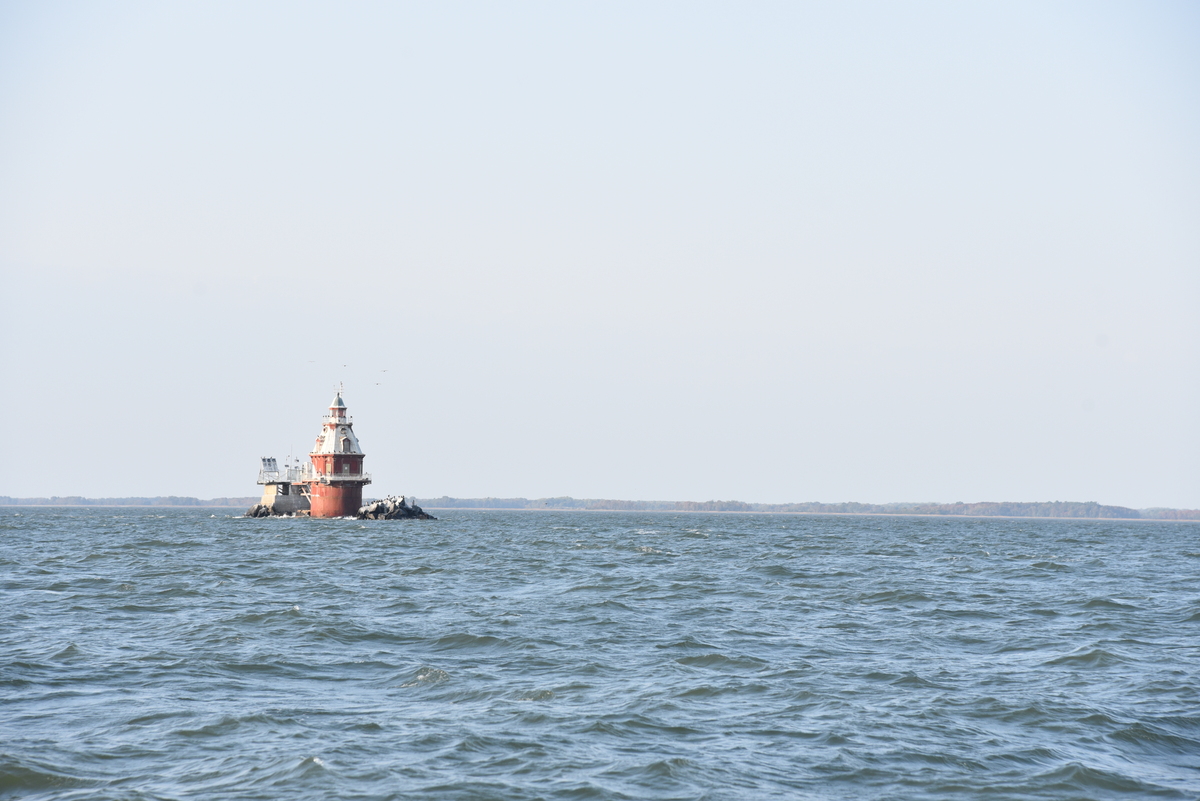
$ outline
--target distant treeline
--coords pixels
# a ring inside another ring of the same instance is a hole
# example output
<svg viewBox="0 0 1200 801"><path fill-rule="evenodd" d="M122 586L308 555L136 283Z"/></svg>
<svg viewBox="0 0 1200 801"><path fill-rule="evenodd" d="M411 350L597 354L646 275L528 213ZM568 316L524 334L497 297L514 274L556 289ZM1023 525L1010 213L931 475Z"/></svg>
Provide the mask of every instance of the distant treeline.
<svg viewBox="0 0 1200 801"><path fill-rule="evenodd" d="M444 496L419 502L426 509L485 509L716 512L737 512L823 514L944 515L1068 518L1105 518L1183 520L1200 520L1200 510L1155 508L1140 510L1091 502L992 502L943 504L933 503L900 503L880 504L815 502L780 504L749 503L738 501L639 501L561 497L532 499L520 498L482 498L466 499ZM77 496L57 496L38 498L16 498L0 495L0 506L135 506L158 507L251 507L259 501L258 497L217 498L205 500L178 496L108 498L88 498Z"/></svg>
<svg viewBox="0 0 1200 801"><path fill-rule="evenodd" d="M869 514L991 516L1070 518L1110 518L1200 520L1200 510L1166 509L1159 508L1139 510L1125 507L1101 505L1095 502L991 502L940 504L936 503L900 503L880 504L815 502L780 504L749 503L738 501L638 501L560 497L534 499L518 498L490 498L461 499L444 496L420 501L424 509L501 509L627 511L734 512L820 514Z"/></svg>
<svg viewBox="0 0 1200 801"><path fill-rule="evenodd" d="M56 496L36 498L15 498L8 496L0 496L0 506L148 506L177 507L186 506L209 507L249 507L259 502L260 497L217 498L206 500L189 497L172 496L105 498L87 498L79 496Z"/></svg>

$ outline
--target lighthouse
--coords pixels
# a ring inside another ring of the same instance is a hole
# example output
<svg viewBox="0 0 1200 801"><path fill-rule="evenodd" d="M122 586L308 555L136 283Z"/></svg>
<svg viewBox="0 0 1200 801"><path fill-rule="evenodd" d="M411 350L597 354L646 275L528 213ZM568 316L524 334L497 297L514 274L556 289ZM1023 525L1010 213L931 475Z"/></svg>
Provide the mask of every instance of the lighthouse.
<svg viewBox="0 0 1200 801"><path fill-rule="evenodd" d="M363 470L364 455L353 431L353 424L339 390L330 406L310 457L312 468L307 472L302 482L307 484L312 518L352 517L357 513L362 504L363 487L372 480Z"/></svg>

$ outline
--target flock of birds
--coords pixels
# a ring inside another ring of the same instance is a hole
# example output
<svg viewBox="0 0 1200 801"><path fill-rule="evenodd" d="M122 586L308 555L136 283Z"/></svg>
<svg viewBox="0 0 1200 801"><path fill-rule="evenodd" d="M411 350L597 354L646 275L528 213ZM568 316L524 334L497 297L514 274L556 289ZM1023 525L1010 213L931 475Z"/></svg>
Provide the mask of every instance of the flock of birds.
<svg viewBox="0 0 1200 801"><path fill-rule="evenodd" d="M318 363L318 360L308 360L308 364L314 364ZM374 382L374 386L382 386L384 382ZM336 389L340 392L342 388L341 381ZM344 370L349 368L347 364L343 364L342 367ZM379 371L382 373L386 373L389 371L385 369Z"/></svg>

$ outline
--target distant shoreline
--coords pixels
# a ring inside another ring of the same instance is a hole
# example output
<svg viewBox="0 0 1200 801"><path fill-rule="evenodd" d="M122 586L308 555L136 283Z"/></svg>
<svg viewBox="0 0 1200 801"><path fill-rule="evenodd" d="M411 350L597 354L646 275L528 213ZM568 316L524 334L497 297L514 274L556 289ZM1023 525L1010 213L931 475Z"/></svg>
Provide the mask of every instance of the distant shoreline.
<svg viewBox="0 0 1200 801"><path fill-rule="evenodd" d="M831 504L815 502L780 504L749 503L737 501L630 501L606 499L543 498L539 499L507 498L460 499L444 497L422 500L423 508L443 510L460 509L504 510L509 509L541 510L697 512L777 514L960 517L992 517L1015 518L1141 520L1200 520L1200 510L1155 508L1141 509L1104 505L1094 502L988 502L943 504L935 503L909 503L867 504L854 502Z"/></svg>
<svg viewBox="0 0 1200 801"><path fill-rule="evenodd" d="M1200 510L1159 508L1141 509L1103 505L1093 502L989 502L944 504L917 503L866 504L854 502L831 504L815 502L780 504L749 503L738 501L636 501L609 499L577 499L569 497L539 498L455 498L443 496L419 502L423 508L434 510L515 511L601 511L821 515L858 516L955 517L985 518L1200 521ZM12 508L33 507L246 509L259 502L259 497L228 497L205 499L177 496L103 498L87 498L80 496L59 496L28 498L0 497L0 507Z"/></svg>
<svg viewBox="0 0 1200 801"><path fill-rule="evenodd" d="M1088 517L976 514L953 514L886 512L798 512L776 511L729 511L713 510L684 512L680 510L650 509L641 510L592 508L588 509L536 508L517 509L509 507L445 507L422 505L423 509L432 511L483 512L519 512L542 513L569 511L591 513L663 514L763 515L796 516L881 517L898 517L944 519L1066 520L1147 523L1175 522L1194 523L1200 522L1200 510L1168 510L1182 512L1197 512L1196 517Z"/></svg>
<svg viewBox="0 0 1200 801"><path fill-rule="evenodd" d="M241 509L242 505L204 503L190 504L158 504L114 503L110 504L94 503L24 503L19 502L15 503L0 503L0 508L92 508L113 509L117 508L176 509ZM259 502L255 499L246 505L249 506Z"/></svg>
<svg viewBox="0 0 1200 801"><path fill-rule="evenodd" d="M191 497L177 496L102 498L88 498L80 496L60 496L25 498L17 498L9 496L0 496L0 507L76 507L139 508L143 507L160 508L247 508L259 502L260 496L217 498L205 500Z"/></svg>

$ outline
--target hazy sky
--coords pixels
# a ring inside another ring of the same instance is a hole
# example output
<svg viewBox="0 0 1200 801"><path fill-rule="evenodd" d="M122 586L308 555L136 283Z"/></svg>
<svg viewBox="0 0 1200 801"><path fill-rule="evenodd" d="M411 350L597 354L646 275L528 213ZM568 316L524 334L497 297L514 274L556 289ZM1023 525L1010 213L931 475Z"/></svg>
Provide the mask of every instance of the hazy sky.
<svg viewBox="0 0 1200 801"><path fill-rule="evenodd" d="M1095 500L1119 505L1200 507L1200 5L1193 3L139 3L4 2L0 9L0 377L11 409L0 495L257 495L258 457L308 453L340 381L379 494L781 501Z"/></svg>

